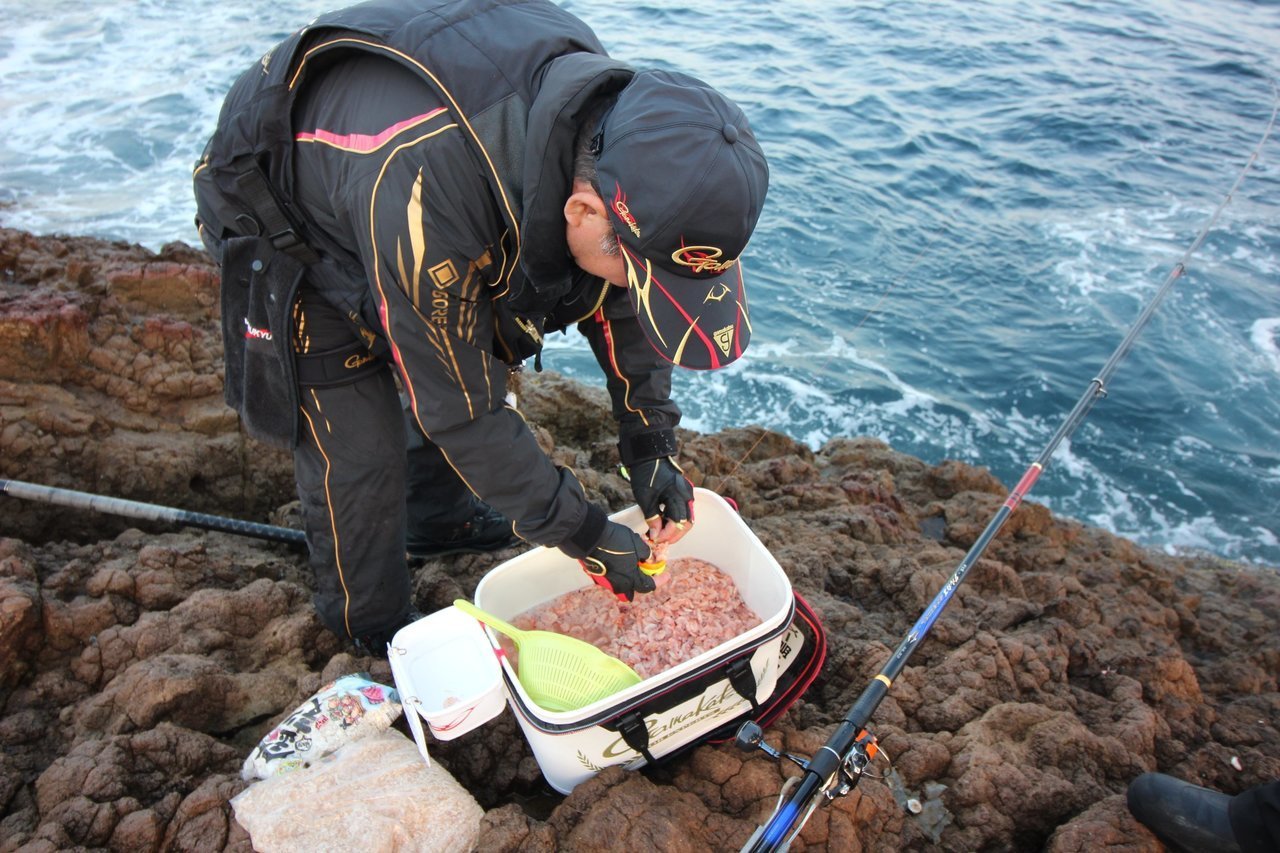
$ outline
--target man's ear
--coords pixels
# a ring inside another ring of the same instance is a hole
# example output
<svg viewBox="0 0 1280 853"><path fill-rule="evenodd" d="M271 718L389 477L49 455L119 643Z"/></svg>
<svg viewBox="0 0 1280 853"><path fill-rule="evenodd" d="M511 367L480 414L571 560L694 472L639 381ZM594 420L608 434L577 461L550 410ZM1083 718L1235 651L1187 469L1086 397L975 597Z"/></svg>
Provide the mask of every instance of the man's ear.
<svg viewBox="0 0 1280 853"><path fill-rule="evenodd" d="M607 212L603 201L588 182L575 180L573 186L573 192L566 201L564 207L564 214L567 225L574 227L579 227L588 221L590 217L596 216L607 219Z"/></svg>

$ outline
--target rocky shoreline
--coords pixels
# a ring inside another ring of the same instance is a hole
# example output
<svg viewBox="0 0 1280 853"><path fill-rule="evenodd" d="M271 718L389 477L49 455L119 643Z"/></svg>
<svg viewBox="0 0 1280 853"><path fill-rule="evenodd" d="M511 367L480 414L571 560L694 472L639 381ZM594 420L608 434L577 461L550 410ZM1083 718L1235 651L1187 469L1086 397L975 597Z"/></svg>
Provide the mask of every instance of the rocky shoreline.
<svg viewBox="0 0 1280 853"><path fill-rule="evenodd" d="M1160 850L1159 843L1127 814L1122 794L1130 778L1155 768L1232 793L1280 776L1280 572L1204 557L1172 558L1026 503L1012 516L882 704L872 724L894 765L888 783L870 780L813 817L792 850ZM326 681L355 670L392 684L385 660L355 657L321 626L309 607L309 575L300 552L288 546L0 498L0 850L252 850L227 801L243 788L239 766L259 737ZM77 237L44 237L0 229L0 476L249 520L289 524L293 485L289 457L248 439L222 401L217 279L205 253L179 243L159 251ZM955 462L930 465L867 438L835 439L816 452L780 434L748 426L711 435L682 432L682 459L693 482L735 499L747 521L823 619L832 646L825 668L806 696L766 734L772 744L795 754L811 755L824 741L999 507L1007 489L986 471ZM477 850L737 850L771 806L789 770L729 746L703 746L651 773L609 769L563 798L550 790L509 712L432 753L487 809ZM617 462L604 391L548 373L519 376L520 407L551 456L579 472L591 497L617 510L632 502ZM485 572L517 551L431 560L414 574L414 602L426 612L472 593ZM907 796L923 801L919 816L902 807Z"/></svg>

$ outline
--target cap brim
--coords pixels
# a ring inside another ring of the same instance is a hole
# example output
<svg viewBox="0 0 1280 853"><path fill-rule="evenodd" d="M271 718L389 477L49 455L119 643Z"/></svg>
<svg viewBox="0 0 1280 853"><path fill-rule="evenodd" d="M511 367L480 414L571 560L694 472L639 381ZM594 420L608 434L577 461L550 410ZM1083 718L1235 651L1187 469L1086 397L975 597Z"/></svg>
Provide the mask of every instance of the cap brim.
<svg viewBox="0 0 1280 853"><path fill-rule="evenodd" d="M740 262L735 263L717 276L680 276L658 267L619 241L625 261L630 301L642 328L650 343L665 359L678 366L698 370L713 370L726 366L740 357L747 348L751 334L748 306Z"/></svg>

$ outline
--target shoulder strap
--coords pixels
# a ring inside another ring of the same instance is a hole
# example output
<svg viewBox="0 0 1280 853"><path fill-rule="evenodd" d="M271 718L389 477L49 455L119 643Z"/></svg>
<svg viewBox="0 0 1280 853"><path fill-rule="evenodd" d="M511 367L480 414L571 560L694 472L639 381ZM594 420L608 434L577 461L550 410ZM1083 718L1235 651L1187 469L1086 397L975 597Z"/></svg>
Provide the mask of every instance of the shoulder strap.
<svg viewBox="0 0 1280 853"><path fill-rule="evenodd" d="M316 264L320 256L302 239L301 229L277 198L269 183L259 167L251 159L246 161L243 170L236 173L235 182L243 202L251 209L262 229L262 234L276 249L287 253L303 264Z"/></svg>

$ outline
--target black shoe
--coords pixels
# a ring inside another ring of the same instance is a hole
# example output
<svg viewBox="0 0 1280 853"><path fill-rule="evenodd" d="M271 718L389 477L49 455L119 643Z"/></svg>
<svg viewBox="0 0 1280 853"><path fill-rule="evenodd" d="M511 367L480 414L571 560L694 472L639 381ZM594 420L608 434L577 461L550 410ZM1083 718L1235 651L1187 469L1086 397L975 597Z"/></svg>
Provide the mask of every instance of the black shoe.
<svg viewBox="0 0 1280 853"><path fill-rule="evenodd" d="M412 559L421 559L463 553L485 553L512 546L521 541L514 533L512 521L487 505L481 505L472 520L459 525L448 527L425 528L411 534L406 543L407 555Z"/></svg>
<svg viewBox="0 0 1280 853"><path fill-rule="evenodd" d="M353 638L352 643L358 653L365 656L379 656L386 655L388 646L398 631L404 627L424 617L416 608L411 607L404 617L396 622L393 627L365 634L359 637Z"/></svg>
<svg viewBox="0 0 1280 853"><path fill-rule="evenodd" d="M1231 827L1228 811L1232 796L1158 773L1144 773L1130 783L1126 795L1129 812L1169 847L1185 853L1208 851L1215 853L1239 853L1240 849Z"/></svg>

